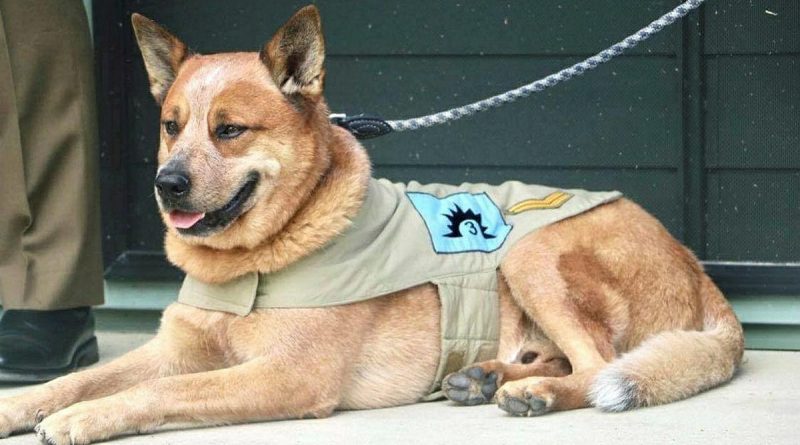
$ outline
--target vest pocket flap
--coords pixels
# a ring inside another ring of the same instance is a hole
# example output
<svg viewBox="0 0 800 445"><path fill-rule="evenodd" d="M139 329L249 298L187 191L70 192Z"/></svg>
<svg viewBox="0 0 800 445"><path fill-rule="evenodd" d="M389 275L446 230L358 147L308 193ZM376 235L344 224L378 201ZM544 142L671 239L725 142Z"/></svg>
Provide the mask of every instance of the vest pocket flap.
<svg viewBox="0 0 800 445"><path fill-rule="evenodd" d="M258 283L258 275L252 272L227 282L219 284L209 284L187 275L182 284L178 297L178 302L210 310L228 312L243 316L251 312L255 300Z"/></svg>

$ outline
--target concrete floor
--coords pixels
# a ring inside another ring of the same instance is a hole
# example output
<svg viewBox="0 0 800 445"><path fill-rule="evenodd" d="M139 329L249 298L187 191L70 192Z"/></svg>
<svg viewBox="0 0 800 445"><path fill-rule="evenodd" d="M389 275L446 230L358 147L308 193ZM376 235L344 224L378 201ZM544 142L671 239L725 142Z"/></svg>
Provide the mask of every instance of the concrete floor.
<svg viewBox="0 0 800 445"><path fill-rule="evenodd" d="M329 419L283 421L213 428L173 429L146 436L131 436L112 441L121 445L194 444L385 444L489 444L544 443L639 444L800 444L800 352L747 351L743 369L732 383L679 403L618 414L607 414L591 409L547 415L539 418L512 418L494 406L456 407L447 402L426 403L388 409L338 413ZM99 336L103 361L108 360L146 341L151 335L134 333L101 332ZM36 439L30 433L0 440L0 445L37 444ZM0 386L0 397L23 391L24 387Z"/></svg>

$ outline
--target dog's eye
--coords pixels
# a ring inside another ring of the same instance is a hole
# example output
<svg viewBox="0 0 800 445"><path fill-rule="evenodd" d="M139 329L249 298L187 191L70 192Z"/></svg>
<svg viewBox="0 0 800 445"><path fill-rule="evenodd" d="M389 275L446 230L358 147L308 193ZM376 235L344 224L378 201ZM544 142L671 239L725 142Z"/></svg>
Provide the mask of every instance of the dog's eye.
<svg viewBox="0 0 800 445"><path fill-rule="evenodd" d="M220 125L215 129L216 136L220 139L232 139L237 137L243 133L247 128L235 125Z"/></svg>
<svg viewBox="0 0 800 445"><path fill-rule="evenodd" d="M177 135L179 132L179 127L176 121L164 121L163 124L165 130L168 135L173 136Z"/></svg>

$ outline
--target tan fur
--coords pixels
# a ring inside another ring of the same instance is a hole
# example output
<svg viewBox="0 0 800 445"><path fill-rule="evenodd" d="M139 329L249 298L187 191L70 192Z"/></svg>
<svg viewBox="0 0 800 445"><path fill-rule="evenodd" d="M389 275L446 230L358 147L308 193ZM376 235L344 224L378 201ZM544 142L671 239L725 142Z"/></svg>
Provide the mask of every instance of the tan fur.
<svg viewBox="0 0 800 445"><path fill-rule="evenodd" d="M188 55L188 49L185 44L148 19L138 14L132 17L136 37L141 49L144 62L147 68L152 94L158 103L162 102L173 82L178 68Z"/></svg>
<svg viewBox="0 0 800 445"><path fill-rule="evenodd" d="M273 39L267 43L260 53L260 57L270 71L274 82L286 95L300 94L306 96L317 96L322 93L324 78L324 41L320 17L315 7L309 6L300 10L284 25L280 28Z"/></svg>
<svg viewBox="0 0 800 445"><path fill-rule="evenodd" d="M436 287L425 285L362 303L320 309L259 309L244 317L175 304L166 309L159 332L150 343L106 365L62 377L25 394L0 401L0 436L35 427L40 437L54 444L87 443L129 432L144 432L171 422L214 424L329 415L336 409L364 409L412 403L425 395L434 377L440 354L439 302ZM690 252L678 244L654 218L628 200L620 200L532 233L513 246L499 269L501 342L496 360L474 365L498 378L497 403L515 416L594 405L612 411L673 401L729 380L742 357L743 332L731 309ZM257 171L261 181L243 214L224 230L206 237L183 236L167 223L166 247L169 259L195 277L220 283L251 271L270 272L280 269L315 251L346 229L362 204L370 169L365 151L347 132L330 126L322 96L321 38L318 13L312 7L303 9L266 46L261 55L244 53L169 58L184 51L186 46L157 25L137 15L133 20L157 100L163 99L162 119L177 121L182 131L173 137L163 132L158 161L163 166L180 159L191 173L193 206L209 211L230 199L250 172ZM235 140L216 140L213 129L231 122L249 129ZM289 71L296 87L286 89ZM301 53L301 64L287 59Z"/></svg>

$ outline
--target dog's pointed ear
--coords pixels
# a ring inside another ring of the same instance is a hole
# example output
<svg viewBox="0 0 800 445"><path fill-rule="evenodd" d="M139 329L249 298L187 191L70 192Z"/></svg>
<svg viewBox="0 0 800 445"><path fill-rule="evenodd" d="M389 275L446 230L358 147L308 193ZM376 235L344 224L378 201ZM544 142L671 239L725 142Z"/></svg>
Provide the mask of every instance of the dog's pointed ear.
<svg viewBox="0 0 800 445"><path fill-rule="evenodd" d="M319 11L313 4L301 9L282 26L260 52L261 59L269 70L275 83L285 95L293 95L298 94L308 97L315 97L321 95L323 89L324 73L323 65L325 56L324 41Z"/></svg>
<svg viewBox="0 0 800 445"><path fill-rule="evenodd" d="M132 24L137 41L142 54L149 79L151 92L160 106L165 98L170 87L174 81L179 68L188 55L187 46L164 28L153 21L135 12L131 17Z"/></svg>

